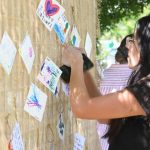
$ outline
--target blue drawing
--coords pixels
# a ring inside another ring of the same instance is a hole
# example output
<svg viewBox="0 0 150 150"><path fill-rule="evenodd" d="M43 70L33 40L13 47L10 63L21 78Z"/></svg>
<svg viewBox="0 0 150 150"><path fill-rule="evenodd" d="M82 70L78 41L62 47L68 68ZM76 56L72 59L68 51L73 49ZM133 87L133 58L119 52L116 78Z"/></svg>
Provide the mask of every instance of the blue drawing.
<svg viewBox="0 0 150 150"><path fill-rule="evenodd" d="M32 87L33 91L32 95L29 97L29 98L27 103L29 107L30 106L33 107L38 107L36 108L41 109L42 106L39 104L38 93L39 92L36 92L35 86L33 87L32 85L33 89Z"/></svg>

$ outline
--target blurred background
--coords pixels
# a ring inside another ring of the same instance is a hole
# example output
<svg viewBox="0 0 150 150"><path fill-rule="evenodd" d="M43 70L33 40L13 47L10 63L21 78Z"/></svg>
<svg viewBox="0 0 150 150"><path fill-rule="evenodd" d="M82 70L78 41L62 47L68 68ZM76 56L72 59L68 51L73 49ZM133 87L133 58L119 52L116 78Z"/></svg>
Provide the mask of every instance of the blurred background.
<svg viewBox="0 0 150 150"><path fill-rule="evenodd" d="M150 0L103 0L99 0L97 1L98 5L98 13L97 11L98 17L98 26L100 29L99 33L97 37L97 47L96 54L97 70L101 75L104 70L110 66L110 65L115 63L114 56L116 52L116 49L119 45L121 41L125 36L134 32L134 28L137 19L143 16L150 14Z"/></svg>

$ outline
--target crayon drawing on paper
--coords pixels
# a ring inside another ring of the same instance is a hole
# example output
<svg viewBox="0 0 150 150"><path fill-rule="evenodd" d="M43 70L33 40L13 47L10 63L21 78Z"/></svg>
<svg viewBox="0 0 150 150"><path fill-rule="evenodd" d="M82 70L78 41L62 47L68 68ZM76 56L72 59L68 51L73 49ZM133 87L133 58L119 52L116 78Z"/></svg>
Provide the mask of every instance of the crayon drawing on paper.
<svg viewBox="0 0 150 150"><path fill-rule="evenodd" d="M6 31L3 35L2 40L0 46L0 59L2 66L8 75L11 73L12 67L14 63L17 50L15 46L9 36L7 32Z"/></svg>
<svg viewBox="0 0 150 150"><path fill-rule="evenodd" d="M63 16L59 17L58 21L56 22L54 26L54 30L56 33L61 43L64 44L66 40L68 33L70 29L70 25L68 21L67 20L65 15L61 15Z"/></svg>
<svg viewBox="0 0 150 150"><path fill-rule="evenodd" d="M38 80L42 82L53 94L55 94L56 88L62 72L59 68L51 59L47 57L44 62L41 68L41 70L38 76Z"/></svg>
<svg viewBox="0 0 150 150"><path fill-rule="evenodd" d="M57 126L57 128L58 134L61 140L64 140L65 124L64 126L63 116L62 113L59 113L58 121Z"/></svg>
<svg viewBox="0 0 150 150"><path fill-rule="evenodd" d="M78 32L76 27L73 27L71 34L71 39L70 40L72 45L76 47L79 47L81 39Z"/></svg>
<svg viewBox="0 0 150 150"><path fill-rule="evenodd" d="M45 109L47 97L48 96L37 87L33 84L31 84L28 95L26 101L24 108L25 111L28 112L28 113L39 121L41 121L43 117L43 114Z"/></svg>
<svg viewBox="0 0 150 150"><path fill-rule="evenodd" d="M64 13L65 9L55 0L41 0L41 2L40 2L36 12L40 19L44 24L49 31L51 31L55 23L62 14Z"/></svg>
<svg viewBox="0 0 150 150"><path fill-rule="evenodd" d="M30 73L32 69L33 64L35 57L34 49L33 48L30 37L27 35L26 35L23 42L20 47L19 51L24 63L29 74L30 74Z"/></svg>
<svg viewBox="0 0 150 150"><path fill-rule="evenodd" d="M24 150L24 146L21 134L20 127L19 123L16 123L14 128L13 129L11 137L10 146L13 150Z"/></svg>
<svg viewBox="0 0 150 150"><path fill-rule="evenodd" d="M73 150L83 150L84 148L85 141L85 137L84 137L78 133L77 132L74 136L74 146Z"/></svg>

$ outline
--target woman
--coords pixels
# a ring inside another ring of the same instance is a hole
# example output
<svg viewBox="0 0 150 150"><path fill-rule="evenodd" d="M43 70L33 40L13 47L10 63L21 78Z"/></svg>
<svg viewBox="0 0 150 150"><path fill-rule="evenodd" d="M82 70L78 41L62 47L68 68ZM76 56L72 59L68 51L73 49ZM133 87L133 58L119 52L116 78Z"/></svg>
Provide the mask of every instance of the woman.
<svg viewBox="0 0 150 150"><path fill-rule="evenodd" d="M116 62L118 62L120 64L127 64L128 62L127 61L128 53L128 49L126 47L126 39L128 38L132 38L133 36L133 34L128 34L130 35L125 36L122 40L118 48L117 49L117 53L116 51L115 58Z"/></svg>
<svg viewBox="0 0 150 150"><path fill-rule="evenodd" d="M103 76L105 76L101 79L100 84L100 91L102 95L115 92L121 90L125 87L126 87L128 79L131 74L132 70L130 69L129 68L127 62L128 53L128 49L126 47L126 39L130 37L131 39L133 36L133 34L128 34L130 35L125 36L122 40L119 46L115 55L115 59L116 63L111 65L109 68L104 71ZM109 147L108 140L105 135L107 132L109 128L109 126L108 124L104 124L100 122L98 123L97 124L97 132L99 136L101 148L103 150L108 150Z"/></svg>
<svg viewBox="0 0 150 150"><path fill-rule="evenodd" d="M95 85L89 72L83 73L83 63L82 56L79 51L75 48L68 46L64 49L63 56L63 60L65 60L65 64L71 66L70 94L70 100L72 108L73 113L79 118L88 119L95 119L100 120L108 123L110 119L115 119L110 122L110 128L107 135L109 139L109 143L110 145L109 150L150 150L150 16L146 16L138 20L135 28L134 37L126 40L126 45L129 50L128 53L128 65L130 69L135 69L134 73L131 75L128 86L124 89L120 91L102 96L99 92Z"/></svg>

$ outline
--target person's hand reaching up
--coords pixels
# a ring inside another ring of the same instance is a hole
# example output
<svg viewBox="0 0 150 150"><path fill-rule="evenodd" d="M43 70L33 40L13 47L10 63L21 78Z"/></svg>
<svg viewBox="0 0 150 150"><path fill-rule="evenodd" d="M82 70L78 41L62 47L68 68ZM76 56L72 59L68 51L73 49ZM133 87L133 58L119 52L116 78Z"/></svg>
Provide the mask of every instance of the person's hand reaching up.
<svg viewBox="0 0 150 150"><path fill-rule="evenodd" d="M80 48L72 47L74 46L65 45L64 47L63 45L62 58L62 63L67 66L70 66L72 68L74 66L79 65L83 66L83 59L81 53L82 55L82 49Z"/></svg>

